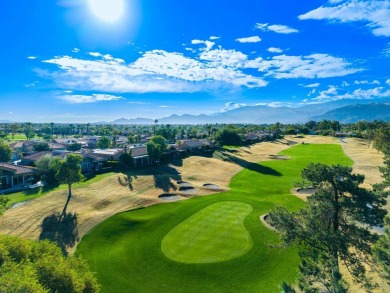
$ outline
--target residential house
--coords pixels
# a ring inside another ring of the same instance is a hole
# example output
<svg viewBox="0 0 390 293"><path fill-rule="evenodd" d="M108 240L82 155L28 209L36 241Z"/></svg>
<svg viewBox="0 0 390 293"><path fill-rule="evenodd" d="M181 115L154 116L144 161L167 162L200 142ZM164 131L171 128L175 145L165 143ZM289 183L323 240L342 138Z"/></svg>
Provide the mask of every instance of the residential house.
<svg viewBox="0 0 390 293"><path fill-rule="evenodd" d="M11 188L20 187L31 185L35 175L38 174L36 170L28 167L15 165L6 163L0 163L0 190L3 190Z"/></svg>
<svg viewBox="0 0 390 293"><path fill-rule="evenodd" d="M124 150L122 149L117 148L113 149L96 149L92 150L92 153L97 155L101 157L107 158L108 160L112 160L119 161L120 156L124 153Z"/></svg>
<svg viewBox="0 0 390 293"><path fill-rule="evenodd" d="M59 157L62 159L65 159L66 157L70 152L64 151L41 151L43 152L39 152L23 157L21 160L20 165L29 166L35 166L36 161L37 161L42 157L46 155L54 156Z"/></svg>
<svg viewBox="0 0 390 293"><path fill-rule="evenodd" d="M27 140L25 141L17 141L19 142L12 143L9 145L11 149L20 153L27 154L31 154L35 152L34 148L32 147L36 144L40 142Z"/></svg>
<svg viewBox="0 0 390 293"><path fill-rule="evenodd" d="M185 150L188 152L193 153L207 151L213 149L213 145L206 139L196 139L192 140L183 140L179 141L179 149L181 150Z"/></svg>
<svg viewBox="0 0 390 293"><path fill-rule="evenodd" d="M92 153L83 153L81 154L83 158L83 159L81 163L82 171L84 173L88 172L92 172L101 170L104 164L104 162L108 161L108 159L99 155Z"/></svg>
<svg viewBox="0 0 390 293"><path fill-rule="evenodd" d="M146 146L140 146L136 147L131 147L130 150L131 148L132 163L134 168L138 168L147 166L151 165L152 162L150 161Z"/></svg>

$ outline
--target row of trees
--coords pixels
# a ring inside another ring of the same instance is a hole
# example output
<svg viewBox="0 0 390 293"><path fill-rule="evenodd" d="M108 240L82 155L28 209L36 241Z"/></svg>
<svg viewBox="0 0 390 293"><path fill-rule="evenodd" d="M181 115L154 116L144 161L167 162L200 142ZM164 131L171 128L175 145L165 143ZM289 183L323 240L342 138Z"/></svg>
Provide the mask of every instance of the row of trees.
<svg viewBox="0 0 390 293"><path fill-rule="evenodd" d="M385 167L380 169L385 180L381 183L374 185L372 189L361 188L365 176L352 173L352 168L339 165L330 166L321 164L311 164L302 171L302 179L309 186L313 186L316 190L314 194L308 198L306 206L297 212L291 212L281 206L270 213L271 222L278 231L284 245L298 245L301 262L299 269L298 288L304 292L319 292L325 290L336 293L348 291L348 285L340 268L344 267L353 278L355 282L362 284L366 291L370 291L375 287L375 283L367 275L367 267L374 270L378 269L378 262L383 270L384 277L390 280L390 243L389 218L386 219L385 235L381 237L373 231L373 227L382 226L386 211L383 207L386 203L390 181L390 127L384 125L378 132L373 145L385 154ZM297 292L290 284L283 284L284 292Z"/></svg>

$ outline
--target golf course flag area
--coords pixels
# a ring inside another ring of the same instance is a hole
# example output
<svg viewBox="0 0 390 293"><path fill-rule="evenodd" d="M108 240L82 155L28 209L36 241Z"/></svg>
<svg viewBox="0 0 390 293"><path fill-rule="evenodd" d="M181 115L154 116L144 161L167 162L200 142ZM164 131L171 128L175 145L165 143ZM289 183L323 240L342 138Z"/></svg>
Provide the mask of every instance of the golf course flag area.
<svg viewBox="0 0 390 293"><path fill-rule="evenodd" d="M272 292L281 292L280 286L283 281L294 282L298 272L299 259L297 251L294 247L287 248L276 246L279 242L277 234L263 225L258 218L277 206L284 206L291 210L297 210L303 206L304 202L289 192L294 183L300 179L301 170L312 162L332 164L352 165L353 161L344 154L340 145L326 144L310 144L306 143L293 146L280 153L286 159L267 161L249 165L231 179L229 191L212 195L196 197L186 200L156 205L141 209L120 213L101 223L81 240L75 255L82 255L88 262L102 287L102 292Z"/></svg>
<svg viewBox="0 0 390 293"><path fill-rule="evenodd" d="M252 240L243 223L244 218L253 210L251 205L245 203L233 201L222 201L217 203L213 204L198 212L178 225L167 234L163 239L161 248L164 254L169 258L178 262L193 263L207 263L218 262L233 259L246 253L252 246Z"/></svg>

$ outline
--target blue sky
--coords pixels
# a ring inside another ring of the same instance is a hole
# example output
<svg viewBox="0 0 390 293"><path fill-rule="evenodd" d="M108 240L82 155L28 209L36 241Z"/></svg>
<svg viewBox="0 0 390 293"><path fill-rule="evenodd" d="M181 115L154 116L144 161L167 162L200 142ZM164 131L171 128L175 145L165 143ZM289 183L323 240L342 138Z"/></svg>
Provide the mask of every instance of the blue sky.
<svg viewBox="0 0 390 293"><path fill-rule="evenodd" d="M198 0L194 1L170 0L36 0L32 1L2 0L0 6L0 33L1 43L0 74L0 120L43 122L90 122L139 117L158 118L176 114L209 114L239 107L244 105L297 106L349 98L376 99L390 96L390 1L333 0L327 1L305 0L298 1L264 0Z"/></svg>

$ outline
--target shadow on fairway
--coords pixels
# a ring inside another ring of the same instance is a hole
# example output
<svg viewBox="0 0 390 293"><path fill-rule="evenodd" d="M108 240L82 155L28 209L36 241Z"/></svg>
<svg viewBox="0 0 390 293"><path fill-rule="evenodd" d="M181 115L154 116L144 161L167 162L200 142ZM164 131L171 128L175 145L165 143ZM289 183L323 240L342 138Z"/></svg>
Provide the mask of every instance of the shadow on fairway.
<svg viewBox="0 0 390 293"><path fill-rule="evenodd" d="M68 248L72 248L79 239L77 214L67 213L63 220L61 222L61 213L57 212L45 217L41 225L42 230L38 240L49 240L56 243L61 249L66 256Z"/></svg>
<svg viewBox="0 0 390 293"><path fill-rule="evenodd" d="M223 159L227 161L229 161L249 170L259 173L267 175L277 176L281 176L283 175L279 172L271 168L257 163L249 162L245 160L235 156L233 156L229 154L223 153Z"/></svg>

